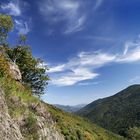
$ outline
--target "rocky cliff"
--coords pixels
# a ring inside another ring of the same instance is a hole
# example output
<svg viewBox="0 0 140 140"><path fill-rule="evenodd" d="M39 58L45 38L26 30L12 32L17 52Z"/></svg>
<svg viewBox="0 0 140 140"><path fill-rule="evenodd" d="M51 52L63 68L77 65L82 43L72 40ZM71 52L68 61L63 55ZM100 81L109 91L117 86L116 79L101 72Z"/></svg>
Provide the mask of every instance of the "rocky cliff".
<svg viewBox="0 0 140 140"><path fill-rule="evenodd" d="M56 130L56 126L52 116L51 115L48 111L45 104L41 103L38 99L34 97L27 91L26 90L19 81L22 79L20 71L18 67L15 63L11 62L9 62L9 67L10 73L13 79L10 79L0 78L0 140L64 140L64 138L62 134ZM23 94L26 92L27 95Z"/></svg>
<svg viewBox="0 0 140 140"><path fill-rule="evenodd" d="M17 123L13 120L12 119L8 112L8 107L5 100L4 94L1 88L0 89L0 140L21 140L23 139L22 135L20 131L20 128Z"/></svg>
<svg viewBox="0 0 140 140"><path fill-rule="evenodd" d="M28 106L30 109L36 113L36 116L31 116L30 112L27 108L26 111L24 113L17 117L18 116L12 117L14 116L10 114L10 109L7 104L3 90L0 87L0 140L22 140L26 139L48 140L62 140L64 139L62 135L57 131L55 127L55 123L52 118L50 113L47 111L43 105L44 104L33 104L33 103ZM17 96L13 96L9 98L14 105L14 106L19 105L17 106L27 107L27 105L23 103L22 105L20 98L16 97ZM30 131L33 136L29 136L29 134L27 134L27 131ZM36 134L32 134L35 133L31 131L34 131L35 131ZM29 128L25 128L29 126L27 125L30 125ZM36 127L34 128L30 128L31 127Z"/></svg>

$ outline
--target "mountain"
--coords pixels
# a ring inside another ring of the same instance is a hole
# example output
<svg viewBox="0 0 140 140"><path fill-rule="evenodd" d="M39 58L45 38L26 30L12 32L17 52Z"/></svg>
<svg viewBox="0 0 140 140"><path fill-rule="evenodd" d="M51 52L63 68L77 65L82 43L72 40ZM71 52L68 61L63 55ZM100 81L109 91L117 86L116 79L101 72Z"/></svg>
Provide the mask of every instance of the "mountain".
<svg viewBox="0 0 140 140"><path fill-rule="evenodd" d="M132 140L131 134L132 135L136 135L134 136L138 138L138 140L140 139L140 85L132 85L116 94L110 97L109 97L102 99L97 100L89 104L77 112L75 113L79 115L87 118L93 122L113 132L127 137L131 137Z"/></svg>
<svg viewBox="0 0 140 140"><path fill-rule="evenodd" d="M100 127L82 118L63 111L59 109L40 100L36 97L32 95L30 90L24 86L20 82L17 78L18 67L15 68L13 64L11 72L12 77L0 76L0 140L123 140L124 138ZM19 79L21 78L19 75Z"/></svg>
<svg viewBox="0 0 140 140"><path fill-rule="evenodd" d="M85 106L87 105L85 104L81 104L73 106L65 105L54 104L54 106L56 106L58 108L64 110L62 111L71 112L69 113L75 112L79 110Z"/></svg>

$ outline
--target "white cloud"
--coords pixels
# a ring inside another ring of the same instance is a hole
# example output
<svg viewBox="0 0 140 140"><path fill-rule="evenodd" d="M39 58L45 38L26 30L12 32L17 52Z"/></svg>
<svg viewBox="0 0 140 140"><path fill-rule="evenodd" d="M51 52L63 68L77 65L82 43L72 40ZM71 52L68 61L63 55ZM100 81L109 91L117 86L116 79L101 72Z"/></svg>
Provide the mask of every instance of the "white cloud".
<svg viewBox="0 0 140 140"><path fill-rule="evenodd" d="M51 82L55 85L60 86L68 86L73 85L79 82L80 81L92 79L98 76L99 74L89 71L89 69L83 68L76 68L78 69L73 69L73 71L74 72L65 74L57 79L55 79Z"/></svg>
<svg viewBox="0 0 140 140"><path fill-rule="evenodd" d="M86 66L90 65L88 66L94 66L94 68L97 68L104 65L104 64L114 61L116 57L115 55L111 55L106 53L103 53L99 51L98 52L90 53L85 52L81 52L79 55L80 61L82 65L88 65Z"/></svg>
<svg viewBox="0 0 140 140"><path fill-rule="evenodd" d="M47 22L54 25L62 22L66 25L64 25L64 30L63 32L67 34L69 33L76 32L82 30L84 24L86 19L86 15L81 9L83 3L81 2L83 1L66 0L42 0L39 5L39 9L42 15L43 15Z"/></svg>
<svg viewBox="0 0 140 140"><path fill-rule="evenodd" d="M17 0L15 1L10 1L10 2L6 4L2 4L0 7L1 9L5 11L10 15L16 16L20 16L21 14L21 10L19 5L19 1Z"/></svg>
<svg viewBox="0 0 140 140"><path fill-rule="evenodd" d="M48 72L51 73L56 72L60 72L64 70L65 66L65 64L61 64L63 65L59 65L55 67L50 67Z"/></svg>
<svg viewBox="0 0 140 140"><path fill-rule="evenodd" d="M140 40L136 40L138 41L133 41L129 42L131 41L125 43L124 51L122 55L119 55L116 61L117 62L125 63L129 63L133 62L140 61Z"/></svg>
<svg viewBox="0 0 140 140"><path fill-rule="evenodd" d="M30 32L30 29L28 24L26 20L25 22L22 20L15 20L15 27L18 32L18 34L25 34L25 35Z"/></svg>
<svg viewBox="0 0 140 140"><path fill-rule="evenodd" d="M137 41L127 41L124 46L124 50L122 53L116 54L112 54L99 51L93 52L80 52L77 56L70 59L69 59L67 63L56 66L55 67L51 67L51 69L50 73L53 73L51 77L52 77L52 81L51 83L58 86L68 86L76 84L80 84L83 81L84 84L84 80L90 80L94 79L100 75L97 71L99 68L107 65L111 63L126 63L139 62L140 60L140 40L135 40ZM132 81L136 80L139 78L137 77L131 80ZM55 73L55 72L57 72L56 76Z"/></svg>
<svg viewBox="0 0 140 140"><path fill-rule="evenodd" d="M94 8L95 10L99 8L101 5L103 1L104 0L97 0L97 1Z"/></svg>
<svg viewBox="0 0 140 140"><path fill-rule="evenodd" d="M50 71L51 69L50 73L60 72L56 74L58 75L53 76L54 74L52 76L52 81L51 83L58 86L68 86L76 84L79 82L86 80L90 80L95 78L99 76L101 74L96 73L95 70L96 69L113 61L114 61L115 57L114 55L106 54L108 53L96 52L89 53L85 52L81 52L75 57L70 59L67 63L56 66L51 68Z"/></svg>
<svg viewBox="0 0 140 140"><path fill-rule="evenodd" d="M0 5L0 10L1 10L7 14L12 16L16 16L13 18L15 23L15 28L18 32L18 34L26 34L30 31L29 24L30 21L28 22L24 20L24 21L21 19L23 11L26 10L29 5L27 2L20 0L12 0L14 1L4 2Z"/></svg>
<svg viewBox="0 0 140 140"><path fill-rule="evenodd" d="M86 17L84 16L80 16L82 17L78 17L80 18L76 20L76 21L69 24L68 25L67 31L66 29L64 33L67 34L79 31L83 29L84 28L83 25L85 21Z"/></svg>
<svg viewBox="0 0 140 140"><path fill-rule="evenodd" d="M92 2L92 5L89 5L89 3L85 1L81 0L41 0L39 3L39 10L43 17L46 21L48 23L52 26L60 24L61 25L60 29L64 34L68 34L80 31L84 29L88 20L88 14L91 9L93 9L95 10L91 12L94 12L99 8L102 3L103 0L96 0ZM90 8L88 7L91 6Z"/></svg>

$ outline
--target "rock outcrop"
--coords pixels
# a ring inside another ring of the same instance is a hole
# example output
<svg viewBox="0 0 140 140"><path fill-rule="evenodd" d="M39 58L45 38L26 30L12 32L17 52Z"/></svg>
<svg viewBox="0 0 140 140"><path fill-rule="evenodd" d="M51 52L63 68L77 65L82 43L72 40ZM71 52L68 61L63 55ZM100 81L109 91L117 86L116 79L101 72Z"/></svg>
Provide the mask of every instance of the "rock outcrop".
<svg viewBox="0 0 140 140"><path fill-rule="evenodd" d="M18 66L13 62L9 62L9 64L10 72L13 78L18 81L21 81L22 79L21 73Z"/></svg>
<svg viewBox="0 0 140 140"><path fill-rule="evenodd" d="M9 99L11 103L18 107L19 106L26 107L26 110L24 114L23 114L18 118L12 118L9 113L9 111L10 107L7 104L7 100L5 99L5 95L2 89L0 87L0 140L34 140L34 138L26 137L26 134L28 130L27 121L25 121L29 118L30 110L34 111L36 115L35 118L35 124L34 126L36 129L37 140L64 140L64 139L63 135L58 132L55 126L55 122L53 120L51 115L46 109L44 104L42 103L40 103L36 105L35 103L30 105L26 105L28 104L22 102L21 99L16 96L13 96Z"/></svg>
<svg viewBox="0 0 140 140"><path fill-rule="evenodd" d="M17 123L13 121L8 112L8 107L5 100L4 95L4 94L1 88L0 89L0 140L23 140L22 134L21 134L19 126L16 124Z"/></svg>

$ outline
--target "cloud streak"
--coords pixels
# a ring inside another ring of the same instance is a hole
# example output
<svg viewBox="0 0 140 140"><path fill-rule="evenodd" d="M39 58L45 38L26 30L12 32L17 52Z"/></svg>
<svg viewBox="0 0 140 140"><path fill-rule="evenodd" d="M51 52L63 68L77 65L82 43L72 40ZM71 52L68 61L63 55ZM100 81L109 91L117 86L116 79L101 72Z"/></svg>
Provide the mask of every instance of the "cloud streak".
<svg viewBox="0 0 140 140"><path fill-rule="evenodd" d="M101 5L103 1L104 0L97 0L96 4L95 5L94 10L98 9Z"/></svg>
<svg viewBox="0 0 140 140"><path fill-rule="evenodd" d="M140 60L140 40L135 41L137 42L134 41L130 42L126 42L125 45L123 55L120 55L116 61L122 63L129 63L133 62L138 61Z"/></svg>
<svg viewBox="0 0 140 140"><path fill-rule="evenodd" d="M5 11L10 15L16 16L20 16L21 14L21 10L19 5L19 1L12 1L6 4L2 4L1 3L0 8Z"/></svg>
<svg viewBox="0 0 140 140"><path fill-rule="evenodd" d="M85 13L84 14L81 10L82 2L78 1L70 0L42 0L39 5L39 9L41 13L44 17L48 23L55 25L63 22L65 25L63 33L67 33L66 34L74 32L79 31L81 30L86 18Z"/></svg>
<svg viewBox="0 0 140 140"><path fill-rule="evenodd" d="M52 80L51 84L59 86L69 86L74 85L80 82L87 80L91 80L96 78L101 75L97 72L99 68L100 68L109 64L113 63L129 63L136 62L140 61L140 40L138 40L136 41L126 42L124 46L124 50L122 53L118 54L114 54L106 53L101 51L91 52L81 52L76 56L70 59L69 59L67 63L55 66L50 68L50 73L54 73L52 75ZM55 75L56 71L58 73Z"/></svg>
<svg viewBox="0 0 140 140"><path fill-rule="evenodd" d="M92 79L98 76L98 74L91 71L88 70L90 69L82 68L75 68L77 69L72 69L72 72L65 74L59 78L58 79L54 79L52 82L52 84L59 86L68 86L73 85L79 82L80 81L86 80L88 79Z"/></svg>
<svg viewBox="0 0 140 140"><path fill-rule="evenodd" d="M15 28L18 32L18 34L24 34L25 35L29 33L30 31L30 29L27 21L20 20L16 20L15 18Z"/></svg>
<svg viewBox="0 0 140 140"><path fill-rule="evenodd" d="M76 57L72 58L65 64L63 64L50 68L50 73L56 73L57 71L57 77L56 77L52 75L53 79L52 78L52 83L53 85L62 86L68 86L73 85L81 81L94 79L95 78L101 75L95 72L96 69L105 65L110 62L114 61L115 57L115 56L107 54L108 53L96 52L90 53L84 52L80 52Z"/></svg>
<svg viewBox="0 0 140 140"><path fill-rule="evenodd" d="M66 34L68 34L80 31L84 29L86 25L88 14L89 9L89 5L85 2L81 0L58 0L41 0L41 2L39 2L39 10L41 14L47 23L54 26L56 25L57 26L59 24L64 26L59 27L61 28L63 33ZM96 0L93 5L94 11L102 4L102 0Z"/></svg>

